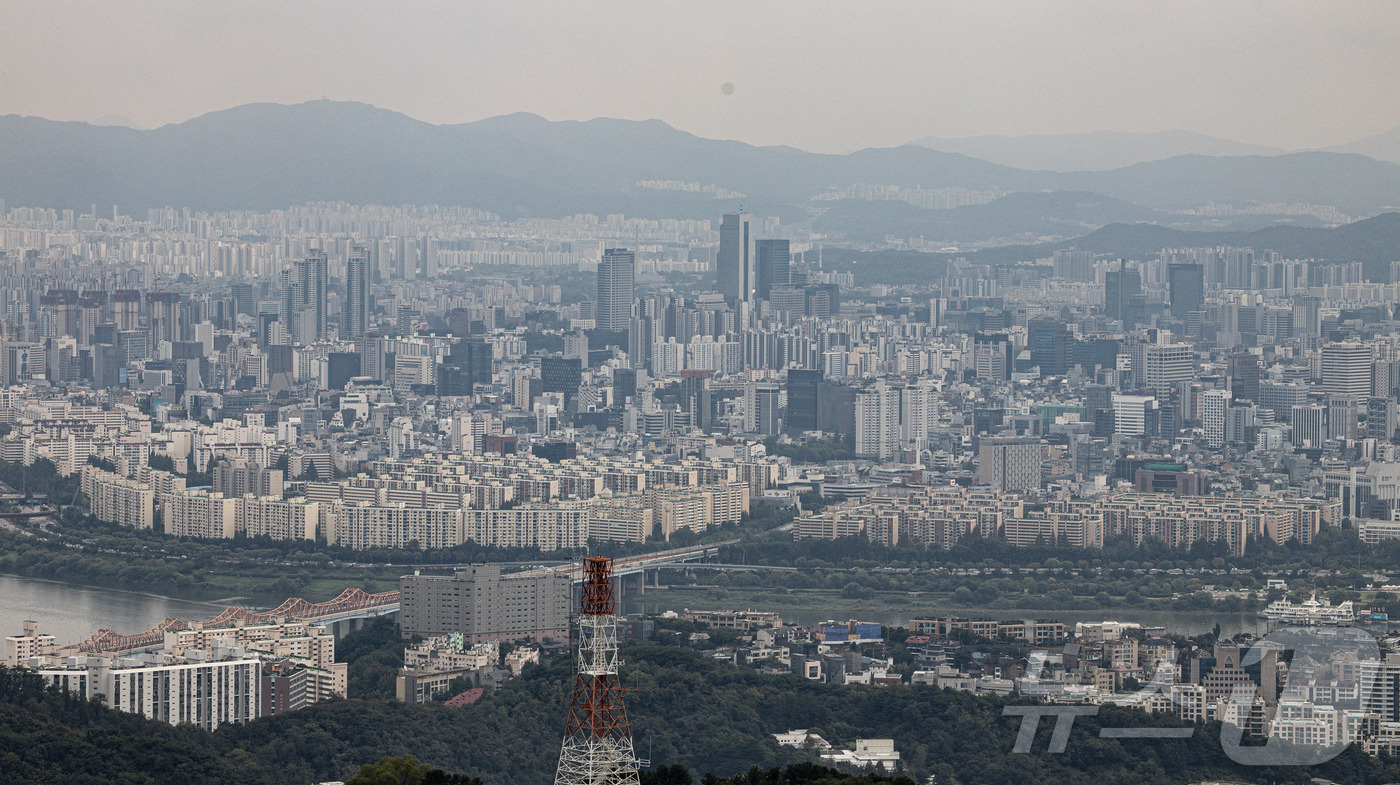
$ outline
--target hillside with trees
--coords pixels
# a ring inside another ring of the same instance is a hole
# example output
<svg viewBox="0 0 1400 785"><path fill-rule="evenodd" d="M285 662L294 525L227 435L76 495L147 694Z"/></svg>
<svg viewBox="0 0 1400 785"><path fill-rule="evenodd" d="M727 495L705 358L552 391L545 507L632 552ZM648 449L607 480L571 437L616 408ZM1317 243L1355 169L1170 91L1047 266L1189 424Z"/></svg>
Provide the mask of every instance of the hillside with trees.
<svg viewBox="0 0 1400 785"><path fill-rule="evenodd" d="M1218 725L1201 725L1188 740L1118 740L1097 738L1100 727L1180 726L1174 719L1107 707L1098 716L1078 719L1064 755L1044 754L1052 723L1043 721L1033 754L1010 753L1020 720L1001 716L1006 701L924 687L881 688L825 685L788 676L765 676L676 647L642 646L625 650L624 681L637 692L628 699L639 754L660 765L681 767L712 784L723 775L734 785L781 783L773 769L812 760L808 752L776 745L771 733L811 727L838 746L865 737L892 738L904 757L904 773L917 781L979 785L1062 783L1093 785L1172 785L1212 780L1305 784L1314 776L1356 785L1373 785L1400 780L1400 762L1367 756L1354 748L1326 765L1309 768L1240 768L1220 750ZM568 661L546 666L529 666L523 676L471 707L409 706L386 700L339 700L209 733L189 727L171 727L48 691L32 675L0 670L0 764L10 782L121 783L305 783L348 778L386 757L412 755L426 767L477 778L487 785L533 785L550 780L556 762L569 681ZM683 785L672 768L657 785Z"/></svg>

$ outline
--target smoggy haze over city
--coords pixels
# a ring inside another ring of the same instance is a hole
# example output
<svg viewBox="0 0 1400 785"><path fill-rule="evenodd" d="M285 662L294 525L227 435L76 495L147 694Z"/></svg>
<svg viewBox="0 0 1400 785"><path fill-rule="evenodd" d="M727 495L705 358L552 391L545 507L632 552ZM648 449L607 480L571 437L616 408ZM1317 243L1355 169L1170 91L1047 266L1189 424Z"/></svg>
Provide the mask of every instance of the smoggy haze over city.
<svg viewBox="0 0 1400 785"><path fill-rule="evenodd" d="M1285 149L1328 147L1400 126L1400 47L1394 46L1400 6L1384 3L901 3L862 5L839 3L567 4L491 0L415 3L411 10L361 2L187 4L157 1L136 6L85 1L13 7L0 37L0 112L88 122L115 115L149 128L249 102L295 103L318 98L363 101L434 123L459 123L524 110L555 120L596 118L659 119L701 136L832 152L902 144L918 138L1180 129Z"/></svg>

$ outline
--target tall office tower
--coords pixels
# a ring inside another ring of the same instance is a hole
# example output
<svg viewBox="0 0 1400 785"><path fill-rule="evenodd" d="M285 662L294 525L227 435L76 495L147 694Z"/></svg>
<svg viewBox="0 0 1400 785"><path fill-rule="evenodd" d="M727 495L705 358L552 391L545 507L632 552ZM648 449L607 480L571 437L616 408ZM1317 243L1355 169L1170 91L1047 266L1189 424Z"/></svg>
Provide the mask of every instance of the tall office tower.
<svg viewBox="0 0 1400 785"><path fill-rule="evenodd" d="M1373 352L1370 346L1357 342L1334 342L1323 345L1321 352L1322 389L1329 394L1346 396L1355 399L1364 399L1372 394L1372 370Z"/></svg>
<svg viewBox="0 0 1400 785"><path fill-rule="evenodd" d="M1149 422L1158 410L1158 403L1153 395L1132 395L1112 393L1112 401L1115 433L1127 436L1143 436L1147 434Z"/></svg>
<svg viewBox="0 0 1400 785"><path fill-rule="evenodd" d="M785 423L785 430L790 433L800 433L819 429L818 407L819 391L824 376L820 370L793 369L787 370L786 388L787 392L787 413Z"/></svg>
<svg viewBox="0 0 1400 785"><path fill-rule="evenodd" d="M1397 408L1397 403L1395 399L1390 397L1372 397L1367 400L1366 415L1366 427L1365 436L1388 442L1394 435L1396 430L1400 425L1400 412Z"/></svg>
<svg viewBox="0 0 1400 785"><path fill-rule="evenodd" d="M754 299L757 284L754 260L752 229L752 215L744 213L723 215L720 230L720 244L716 260L717 288L728 299L736 301L750 301Z"/></svg>
<svg viewBox="0 0 1400 785"><path fill-rule="evenodd" d="M1068 372L1070 361L1072 339L1065 324L1055 319L1034 319L1028 326L1028 348L1031 353L1032 364L1039 367L1042 376L1062 375Z"/></svg>
<svg viewBox="0 0 1400 785"><path fill-rule="evenodd" d="M745 432L767 436L778 433L778 425L779 389L777 384L766 382L749 382L745 388Z"/></svg>
<svg viewBox="0 0 1400 785"><path fill-rule="evenodd" d="M1331 394L1327 399L1328 415L1328 438L1342 440L1353 440L1358 438L1360 415L1368 410L1366 400L1344 395Z"/></svg>
<svg viewBox="0 0 1400 785"><path fill-rule="evenodd" d="M882 381L877 381L873 386L856 392L854 412L855 452L860 457L887 459L894 457L898 445L900 433L900 409L901 399L899 389L891 387Z"/></svg>
<svg viewBox="0 0 1400 785"><path fill-rule="evenodd" d="M1142 297L1141 289L1142 285L1141 271L1137 269L1128 269L1120 261L1120 270L1106 272L1105 278L1105 316L1111 320L1122 320L1129 328L1142 318L1142 314L1134 311Z"/></svg>
<svg viewBox="0 0 1400 785"><path fill-rule="evenodd" d="M1223 446L1226 440L1226 413L1230 405L1230 392L1220 389L1206 390L1202 395L1201 417L1204 434L1207 445L1213 448L1219 448Z"/></svg>
<svg viewBox="0 0 1400 785"><path fill-rule="evenodd" d="M989 485L996 490L1011 492L1038 490L1041 485L1041 471L1043 448L1038 437L986 437L979 440L979 482Z"/></svg>
<svg viewBox="0 0 1400 785"><path fill-rule="evenodd" d="M1007 335L984 335L979 333L974 335L974 370L977 378L991 380L1009 380L1012 367L1011 345Z"/></svg>
<svg viewBox="0 0 1400 785"><path fill-rule="evenodd" d="M1152 389L1162 395L1178 383L1192 381L1195 377L1195 352L1193 344L1179 343L1161 345L1144 343L1134 345L1132 354L1134 381L1138 386Z"/></svg>
<svg viewBox="0 0 1400 785"><path fill-rule="evenodd" d="M309 343L325 339L327 332L327 256L323 250L311 249L305 259L295 262L291 268L283 271L281 276L282 296L279 319L295 343Z"/></svg>
<svg viewBox="0 0 1400 785"><path fill-rule="evenodd" d="M1296 405L1292 407L1290 421L1292 425L1291 442L1294 446L1316 449L1322 447L1327 435L1327 407L1316 405Z"/></svg>
<svg viewBox="0 0 1400 785"><path fill-rule="evenodd" d="M627 249L614 248L605 250L597 268L596 283L596 300L595 318L597 328L611 330L630 330L635 290L635 252Z"/></svg>
<svg viewBox="0 0 1400 785"><path fill-rule="evenodd" d="M370 271L370 258L367 250L362 244L353 246L347 260L346 271L346 293L342 314L340 339L345 340L363 336L368 327Z"/></svg>
<svg viewBox="0 0 1400 785"><path fill-rule="evenodd" d="M1230 356L1228 367L1230 389L1235 400L1247 400L1252 402L1259 403L1260 387L1260 371L1259 358L1251 353L1238 353Z"/></svg>
<svg viewBox="0 0 1400 785"><path fill-rule="evenodd" d="M236 283L231 286L231 294L234 300L237 313L252 315L256 315L256 303L253 285L248 283Z"/></svg>
<svg viewBox="0 0 1400 785"><path fill-rule="evenodd" d="M464 339L453 344L448 356L437 366L436 375L437 394L441 396L467 396L473 393L475 385L491 385L494 373L494 358L491 344L482 339Z"/></svg>
<svg viewBox="0 0 1400 785"><path fill-rule="evenodd" d="M1320 298L1312 296L1300 296L1293 298L1292 307L1293 336L1298 337L1304 337L1315 338L1321 334L1321 323L1320 312L1321 302Z"/></svg>
<svg viewBox="0 0 1400 785"><path fill-rule="evenodd" d="M758 299L769 299L773 288L785 288L791 286L791 256L789 239L766 239L756 241L755 246L756 280L756 294Z"/></svg>
<svg viewBox="0 0 1400 785"><path fill-rule="evenodd" d="M1172 318L1185 322L1192 311L1201 311L1204 307L1204 272L1201 264L1171 264L1168 269L1169 291Z"/></svg>

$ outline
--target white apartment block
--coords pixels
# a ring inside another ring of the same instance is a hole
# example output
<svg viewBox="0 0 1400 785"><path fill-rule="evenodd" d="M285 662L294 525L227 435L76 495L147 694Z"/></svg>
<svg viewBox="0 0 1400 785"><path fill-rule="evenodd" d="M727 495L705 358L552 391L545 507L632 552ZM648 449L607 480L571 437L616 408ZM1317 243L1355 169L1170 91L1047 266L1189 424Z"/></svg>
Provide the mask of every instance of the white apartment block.
<svg viewBox="0 0 1400 785"><path fill-rule="evenodd" d="M1339 526L1341 503L1333 500L1181 496L1124 492L1089 500L1058 499L1031 510L1014 494L950 487L883 489L861 501L833 507L795 522L794 536L831 539L859 535L887 545L905 544L947 548L971 537L998 538L1014 545L1058 544L1084 548L1102 547L1105 537L1126 535L1137 544L1150 537L1181 549L1201 540L1224 542L1234 555L1243 555L1249 536L1263 536L1279 544L1293 539L1308 544L1323 525Z"/></svg>
<svg viewBox="0 0 1400 785"><path fill-rule="evenodd" d="M238 516L238 500L202 490L185 490L170 494L163 499L162 513L165 533L176 536L209 539L230 539L236 535Z"/></svg>
<svg viewBox="0 0 1400 785"><path fill-rule="evenodd" d="M337 505L327 536L328 543L354 549L387 548L407 548L413 542L419 547L435 549L448 548L462 543L463 510L459 508L423 507L411 507L402 503L382 506L363 503Z"/></svg>
<svg viewBox="0 0 1400 785"><path fill-rule="evenodd" d="M120 475L102 470L90 465L84 465L81 475L81 491L88 498L91 513L101 521L141 529L153 529L155 520L155 492L149 485L131 480Z"/></svg>
<svg viewBox="0 0 1400 785"><path fill-rule="evenodd" d="M314 540L323 529L323 505L299 499L284 499L246 495L237 499L236 531L244 533L249 537L265 536L277 540Z"/></svg>
<svg viewBox="0 0 1400 785"><path fill-rule="evenodd" d="M36 673L52 685L89 699L101 696L110 707L173 725L190 723L210 732L223 724L248 722L260 715L262 663L258 658L246 656L241 648L217 648L209 651L190 650L181 658L152 655L117 658L82 656L66 658L61 666L40 668Z"/></svg>
<svg viewBox="0 0 1400 785"><path fill-rule="evenodd" d="M22 635L6 637L4 645L4 659L0 664L10 667L22 667L27 665L31 658L51 656L57 649L56 639L52 635L39 632L39 622L26 619L23 623Z"/></svg>

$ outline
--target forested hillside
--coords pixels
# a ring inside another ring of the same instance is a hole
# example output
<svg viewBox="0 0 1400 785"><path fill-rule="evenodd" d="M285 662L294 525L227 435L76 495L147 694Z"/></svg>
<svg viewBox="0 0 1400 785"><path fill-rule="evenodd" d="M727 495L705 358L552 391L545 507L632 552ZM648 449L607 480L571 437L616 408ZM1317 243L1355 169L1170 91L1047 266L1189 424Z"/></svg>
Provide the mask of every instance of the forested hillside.
<svg viewBox="0 0 1400 785"><path fill-rule="evenodd" d="M1044 721L1032 755L1010 753L1020 719L1001 716L1002 701L928 688L837 687L742 670L684 649L653 646L626 649L625 682L638 691L629 699L639 753L659 765L682 765L695 773L727 776L756 767L765 770L807 759L807 752L777 746L770 734L794 728L815 728L835 744L848 744L858 737L893 737L914 779L969 785L1063 783L1091 785L1162 785L1220 779L1244 782L1307 783L1314 776L1357 785L1373 785L1400 780L1400 764L1352 750L1327 765L1311 768L1250 769L1235 766L1220 751L1218 726L1201 726L1189 741L1099 740L1098 728L1177 724L1127 709L1105 709L1102 717L1077 720L1065 755L1043 753L1053 723ZM493 696L469 707L409 706L386 700L342 700L208 734L193 728L173 728L44 691L32 676L0 670L0 767L8 782L79 783L306 783L345 778L386 756L411 754L432 767L481 778L487 785L533 785L550 780L557 757L568 679L566 664L533 668Z"/></svg>

